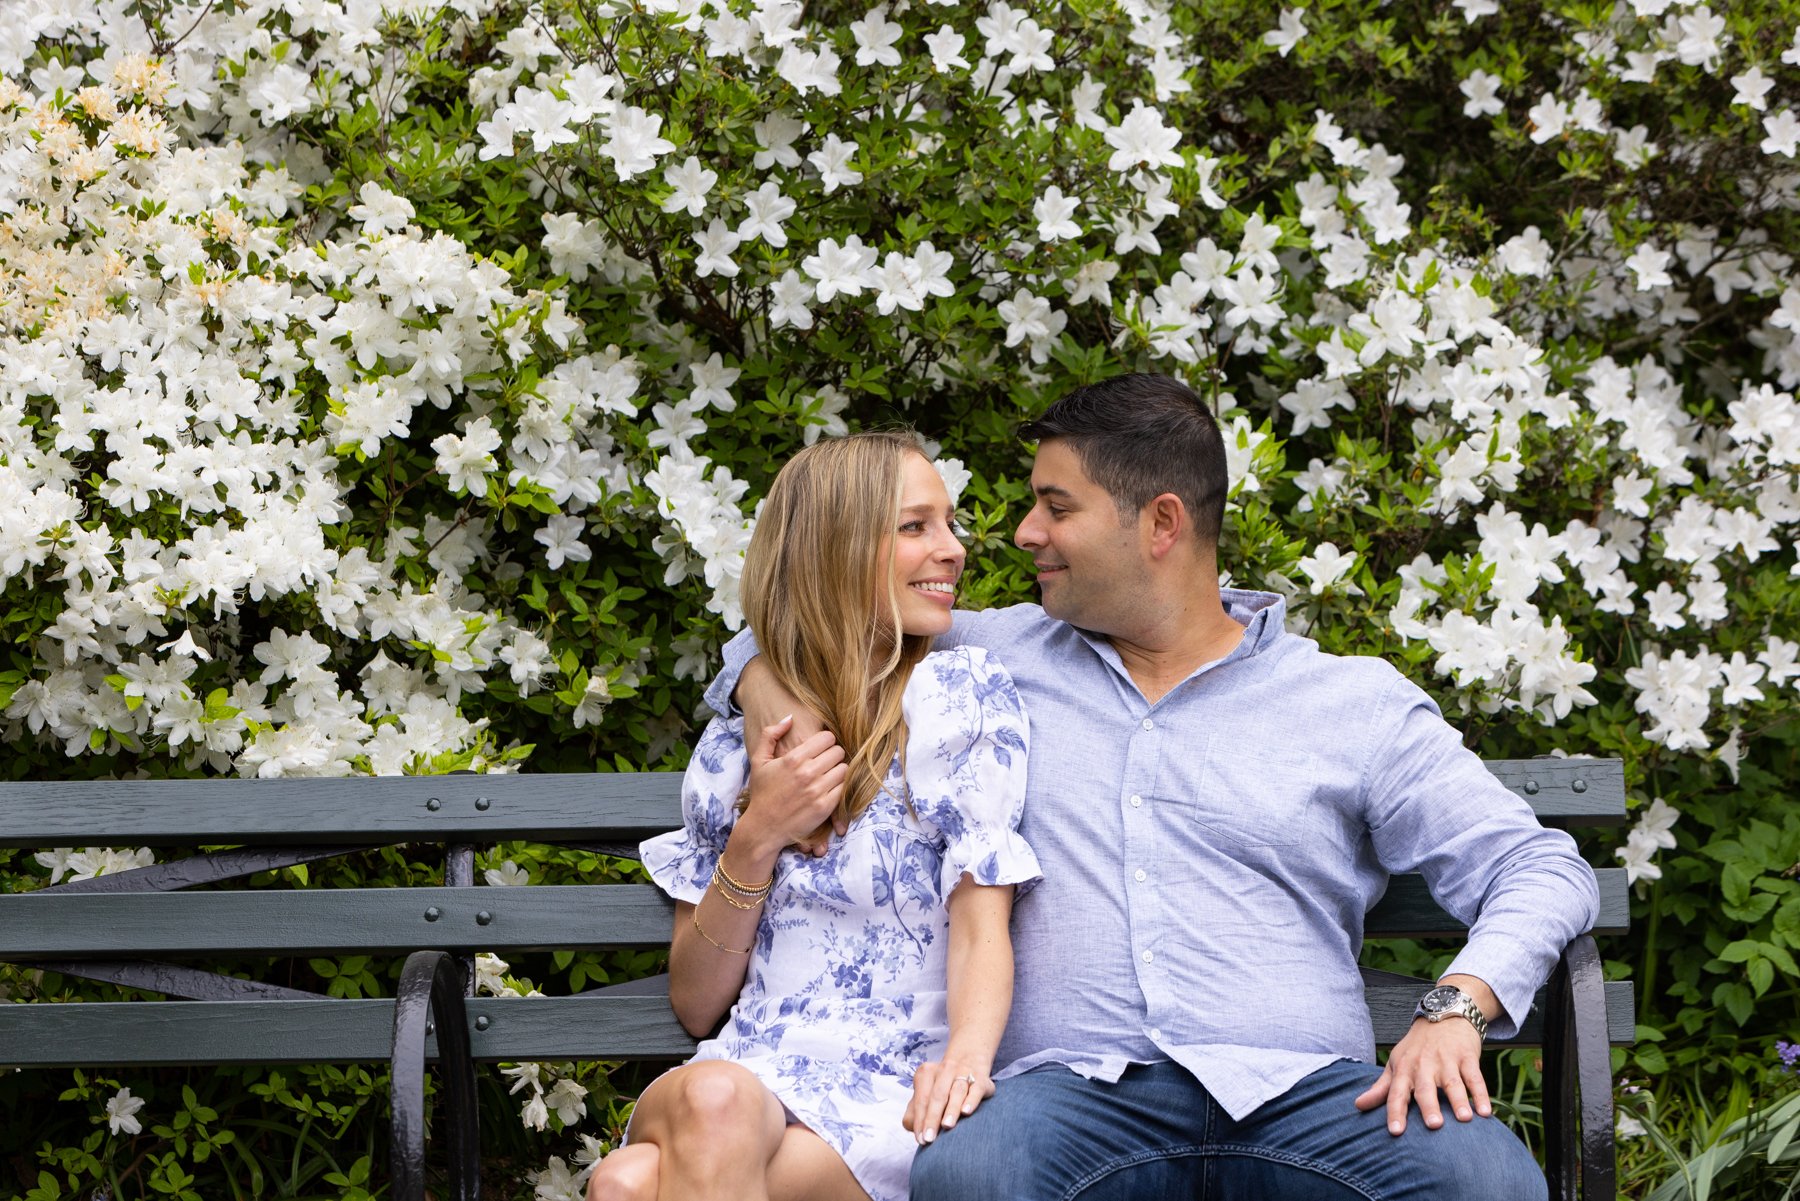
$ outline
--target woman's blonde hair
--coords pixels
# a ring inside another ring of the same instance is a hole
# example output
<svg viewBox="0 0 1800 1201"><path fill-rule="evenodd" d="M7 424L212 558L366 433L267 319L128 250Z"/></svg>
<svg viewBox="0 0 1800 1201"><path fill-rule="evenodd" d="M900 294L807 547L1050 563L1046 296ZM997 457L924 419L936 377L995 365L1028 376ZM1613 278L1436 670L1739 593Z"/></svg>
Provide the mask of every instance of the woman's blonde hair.
<svg viewBox="0 0 1800 1201"><path fill-rule="evenodd" d="M883 786L891 762L903 752L907 732L901 702L910 673L930 649L930 637L903 634L892 566L906 456L925 454L919 437L910 431L875 431L822 441L795 454L781 469L763 505L745 557L742 579L743 608L766 665L801 704L819 715L845 750L849 769L838 816L850 821L867 809Z"/></svg>

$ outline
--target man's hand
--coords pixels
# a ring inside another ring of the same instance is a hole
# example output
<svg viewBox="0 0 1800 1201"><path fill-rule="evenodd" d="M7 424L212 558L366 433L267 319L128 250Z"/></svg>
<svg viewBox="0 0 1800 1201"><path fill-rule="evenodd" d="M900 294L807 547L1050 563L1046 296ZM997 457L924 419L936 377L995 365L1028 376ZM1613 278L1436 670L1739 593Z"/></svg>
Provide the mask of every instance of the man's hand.
<svg viewBox="0 0 1800 1201"><path fill-rule="evenodd" d="M750 803L737 826L763 854L797 844L817 855L824 852L807 844L809 839L816 840L816 831L830 819L842 797L848 770L844 752L829 731L819 732L783 754L777 747L792 723L786 718L764 727L750 749Z"/></svg>
<svg viewBox="0 0 1800 1201"><path fill-rule="evenodd" d="M1469 1122L1476 1116L1492 1117L1492 1109L1480 1065L1481 1038L1469 1020L1454 1016L1435 1023L1417 1017L1407 1035L1391 1050L1385 1069L1372 1086L1353 1101L1357 1109L1367 1112L1385 1103L1389 1133L1398 1136L1405 1131L1409 1103L1416 1100L1426 1127L1434 1131L1444 1125L1439 1098L1440 1089L1458 1121ZM1454 984L1470 994L1490 1019L1501 1009L1489 986L1474 977L1449 976L1441 983Z"/></svg>
<svg viewBox="0 0 1800 1201"><path fill-rule="evenodd" d="M973 1065L946 1060L923 1063L916 1072L913 1096L902 1118L903 1127L914 1134L917 1142L922 1146L933 1142L940 1130L953 1127L959 1118L972 1114L980 1103L995 1092L995 1085L988 1073Z"/></svg>
<svg viewBox="0 0 1800 1201"><path fill-rule="evenodd" d="M827 730L819 717L800 705L758 656L745 665L733 697L744 714L746 731L764 729L780 722L788 723L776 746L777 753L790 753ZM797 838L794 844L807 853L816 856L823 855L830 845L827 836ZM841 837L846 831L847 825L834 811L830 816L835 832Z"/></svg>

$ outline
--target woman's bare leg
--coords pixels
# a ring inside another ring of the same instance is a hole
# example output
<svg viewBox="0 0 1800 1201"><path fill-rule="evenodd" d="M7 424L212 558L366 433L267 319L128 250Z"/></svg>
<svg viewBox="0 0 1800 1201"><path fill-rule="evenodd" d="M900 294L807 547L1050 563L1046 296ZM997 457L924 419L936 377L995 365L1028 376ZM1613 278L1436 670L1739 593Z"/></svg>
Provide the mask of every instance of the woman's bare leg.
<svg viewBox="0 0 1800 1201"><path fill-rule="evenodd" d="M634 1143L616 1149L603 1158L589 1179L586 1192L588 1201L657 1201L660 1150L652 1143Z"/></svg>
<svg viewBox="0 0 1800 1201"><path fill-rule="evenodd" d="M794 1124L786 1127L779 1148L769 1164L767 1175L768 1195L772 1201L869 1201L868 1195L857 1182L842 1157L815 1133L803 1125Z"/></svg>
<svg viewBox="0 0 1800 1201"><path fill-rule="evenodd" d="M655 1081L640 1098L631 1120L631 1145L653 1145L659 1152L656 1196L661 1201L766 1201L765 1175L782 1143L787 1121L781 1102L746 1068L726 1061L712 1060L683 1065Z"/></svg>
<svg viewBox="0 0 1800 1201"><path fill-rule="evenodd" d="M767 1201L869 1201L840 1155L805 1125L789 1125L781 1102L748 1070L725 1061L704 1061L677 1068L654 1082L639 1099L631 1123L631 1143L606 1156L589 1182L588 1201L711 1201L722 1198Z"/></svg>

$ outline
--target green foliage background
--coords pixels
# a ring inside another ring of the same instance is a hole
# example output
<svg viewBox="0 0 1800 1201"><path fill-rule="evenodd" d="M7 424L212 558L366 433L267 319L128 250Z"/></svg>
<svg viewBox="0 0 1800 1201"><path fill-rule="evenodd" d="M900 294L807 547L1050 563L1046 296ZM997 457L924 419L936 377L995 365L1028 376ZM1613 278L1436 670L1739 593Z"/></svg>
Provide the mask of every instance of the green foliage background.
<svg viewBox="0 0 1800 1201"><path fill-rule="evenodd" d="M1119 5L1079 0L1035 13L1056 35L1056 66L1012 81L1016 101L1055 120L1015 122L1006 97L932 71L916 36L981 11L920 6L903 12L908 60L886 71L851 66L861 4L813 4L806 22L844 56L840 93L826 96L711 56L677 14L561 0L390 18L382 28L393 77L410 81L405 110L320 75L319 90L339 99L283 123L309 168L303 210L281 224L289 248L339 230L369 181L411 202L419 229L446 233L514 281L529 350L467 384L500 429L510 430L568 350L545 324L559 298L591 350L615 345L638 361L642 415L691 391L689 367L716 354L740 372L730 413L712 414L692 447L760 497L784 457L831 420L834 388L850 425L914 424L973 473L962 502L972 541L965 605L1033 600L1028 560L1009 541L1024 505L1031 452L1014 430L1069 387L1130 369L1180 373L1236 420L1247 474L1228 521L1221 561L1240 584L1293 590L1308 632L1332 652L1386 656L1429 690L1490 758L1562 752L1622 757L1634 807L1661 797L1680 811L1676 847L1634 894L1632 935L1602 949L1640 988L1639 1044L1617 1055L1627 1106L1667 1136L1622 1144L1628 1194L1638 1195L1748 1109L1790 1087L1770 1048L1800 1032L1800 818L1790 800L1800 761L1791 684L1710 723L1710 750L1677 752L1653 740L1625 677L1651 647L1704 645L1727 659L1800 629L1794 550L1719 558L1731 620L1674 636L1601 609L1574 571L1534 595L1596 671L1592 703L1544 724L1518 705L1517 679L1463 687L1435 669L1436 650L1394 628L1404 569L1422 553L1446 569L1434 606L1486 613L1493 576L1469 518L1431 505L1453 422L1417 422L1399 387L1421 360L1395 354L1347 382L1355 406L1294 437L1279 398L1317 373L1318 313L1371 302L1388 282L1422 296L1442 272L1409 256L1473 262L1533 225L1572 269L1537 278L1492 271L1472 286L1543 350L1549 393L1582 393L1596 360L1657 358L1688 419L1719 434L1740 385L1768 377L1768 319L1793 272L1721 294L1696 278L1682 319L1589 303L1628 251L1710 226L1722 259L1750 244L1800 254L1792 189L1793 161L1759 151L1760 116L1733 102L1726 72L1666 61L1653 87L1621 82L1583 39L1612 24L1644 37L1627 8L1573 0L1511 7L1479 21L1427 0L1327 0L1303 10L1308 34L1286 55L1262 40L1282 10L1251 0L1173 6L1166 26L1194 61L1187 90L1158 103L1185 153L1152 248L1119 251L1098 219L1081 239L1033 239L1032 205L1052 183L1099 215L1143 211L1101 131L1078 125L1074 95L1085 71L1108 86L1101 113L1116 125L1147 86L1136 25ZM548 567L531 536L559 507L542 488L494 474L484 497L447 488L429 444L469 414L420 408L411 433L370 455L339 448L348 517L327 527L332 546L376 552L432 516L477 529L488 550L463 584L551 646L554 683L525 695L500 672L455 703L486 735L412 767L440 771L512 761L533 772L680 767L696 722L700 682L678 668L680 639L714 649L730 632L702 573L671 569L669 513L643 479L665 454L650 416L608 426L631 480L583 515L592 560ZM363 1196L383 1105L379 1075L359 1068L144 1073L129 1079L39 1072L0 1076L0 1196ZM860 184L836 189L796 172L786 248L745 242L735 280L698 272L694 236L707 220L664 210L663 166L620 180L592 123L564 146L485 159L471 85L523 23L549 27L566 66L590 63L622 78L616 98L664 116L663 135L720 175L707 204L730 211L762 181L754 123L781 107L817 131L855 131ZM1278 227L1285 325L1268 337L1216 327L1187 358L1171 354L1128 295L1161 287L1202 237L1232 248L1254 216ZM1320 109L1351 135L1406 160L1395 179L1412 231L1375 251L1368 279L1331 290L1305 265L1310 245L1295 187L1311 174L1351 182L1316 130ZM815 305L812 329L771 328L766 287L826 239L853 235L885 253L931 244L956 254L953 295L886 316L867 297ZM1606 424L1580 407L1572 421L1521 420L1517 488L1499 499L1530 524L1598 523L1615 479L1637 461ZM632 1071L565 1066L592 1090L585 1121L523 1131L497 1079L485 1097L495 1196L530 1196L525 1173L578 1150L576 1135L616 1136ZM350 687L370 648L323 626L310 596L294 592L212 623L195 603L170 608L223 646L208 682L258 670L248 651L275 629L308 630L333 649L328 666ZM17 779L197 770L157 738L114 729L77 758L11 720L2 772ZM1619 128L1642 124L1665 152L1633 170L1613 156L1610 135L1575 130L1539 145L1523 114L1539 94L1586 88ZM44 668L35 640L61 611L59 593L14 576L0 595L0 703ZM1797 71L1778 65L1800 19L1800 4L1763 0L1725 8L1732 68L1759 62L1791 93ZM650 972L653 956L561 954L514 965L515 977L555 992ZM630 866L588 854L511 844L484 852L483 868L511 860L543 883L626 878ZM546 211L597 221L617 253L582 279L557 272L544 245ZM1690 495L1727 508L1793 467L1761 462L1652 492L1653 513L1666 515ZM312 872L310 886L427 879L437 868L396 849ZM1061 337L1010 345L1002 303L1028 283L1068 314ZM388 992L395 965L347 961L284 968L337 996ZM217 17L243 10L297 54L317 52L322 36L291 12L219 4ZM1534 1127L1532 1057L1513 1053L1496 1069L1514 1121ZM1321 592L1306 589L1301 559L1325 541L1358 556L1352 575ZM1501 77L1508 106L1491 121L1466 118L1458 84L1477 68ZM86 984L0 967L0 983L21 999L99 996ZM1089 261L1117 259L1111 304L1064 304L1068 281ZM136 3L156 47L171 52L200 5ZM121 1083L150 1101L142 1135L110 1135L100 1109ZM1346 483L1305 510L1296 476L1314 457L1342 462ZM309 432L331 412L335 382L306 367L294 388ZM0 850L0 890L40 887L46 875L30 854ZM1432 947L1372 948L1370 962L1423 973L1447 957ZM1651 532L1634 575L1646 590L1675 570ZM166 505L136 523L172 543L186 518ZM436 575L423 552L399 554L397 571L423 589ZM34 61L92 53L73 36L40 40ZM1624 833L1583 834L1590 860L1607 865ZM598 678L611 698L595 723L573 719ZM429 667L432 649L402 641L386 650ZM270 49L224 60L221 75L242 74ZM1774 1177L1747 1171L1736 1186L1749 1197ZM1718 753L1736 726L1737 762Z"/></svg>

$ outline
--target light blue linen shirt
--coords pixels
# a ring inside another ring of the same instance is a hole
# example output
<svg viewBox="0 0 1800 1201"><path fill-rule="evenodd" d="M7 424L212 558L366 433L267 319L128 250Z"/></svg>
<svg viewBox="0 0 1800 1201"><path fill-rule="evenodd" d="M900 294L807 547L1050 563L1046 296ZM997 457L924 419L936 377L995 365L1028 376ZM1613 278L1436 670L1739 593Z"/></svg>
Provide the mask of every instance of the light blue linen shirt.
<svg viewBox="0 0 1800 1201"><path fill-rule="evenodd" d="M1247 632L1235 651L1198 669L1153 705L1145 701L1111 644L1027 605L958 615L942 646L968 642L991 650L1012 673L1034 728L1022 832L1037 854L1045 877L1014 909L1015 994L996 1079L1053 1062L1095 1079L1114 1080L1131 1064L1173 1060L1190 1071L1239 1120L1317 1069L1342 1058L1373 1061L1375 1050L1357 962L1366 911L1384 894L1390 872L1420 872L1443 908L1472 927L1450 970L1484 979L1505 1008L1492 1033L1510 1035L1569 939L1591 927L1598 907L1596 879L1567 834L1545 829L1461 742L1428 695L1379 658L1334 656L1284 629L1285 602L1274 594L1225 590L1223 602ZM725 667L707 695L724 713L754 641L742 634L727 646Z"/></svg>

